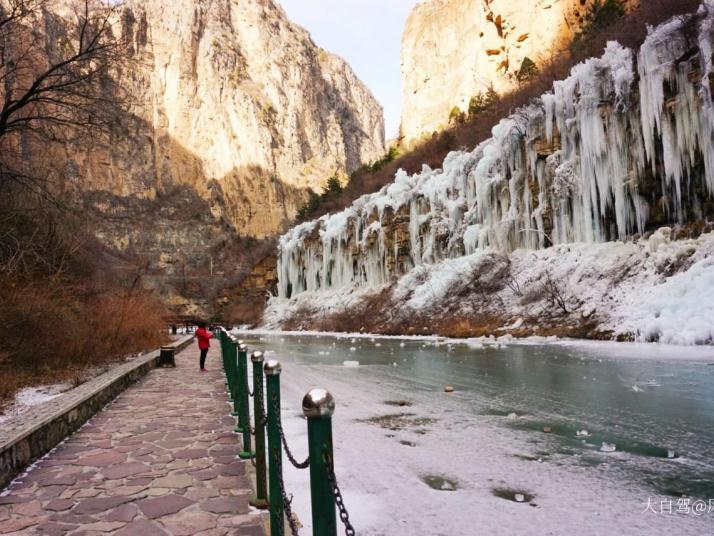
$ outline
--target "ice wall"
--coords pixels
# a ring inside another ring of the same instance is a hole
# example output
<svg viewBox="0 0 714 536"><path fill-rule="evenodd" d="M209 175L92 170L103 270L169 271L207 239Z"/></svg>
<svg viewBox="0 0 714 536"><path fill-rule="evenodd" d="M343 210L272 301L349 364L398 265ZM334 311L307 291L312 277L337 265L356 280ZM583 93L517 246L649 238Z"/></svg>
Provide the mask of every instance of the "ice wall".
<svg viewBox="0 0 714 536"><path fill-rule="evenodd" d="M377 286L421 264L462 256L486 248L508 251L520 248L538 249L565 242L597 242L627 238L644 232L653 208L677 224L701 215L700 206L714 195L714 115L711 91L714 12L714 0L706 0L696 15L675 19L651 30L638 54L610 41L602 57L590 59L574 67L567 79L554 83L553 90L494 126L491 137L469 152L452 152L445 158L442 169L423 168L422 172L411 176L400 169L392 183L376 193L359 198L345 211L294 227L280 239L278 268L280 297L289 297L301 292L338 288L348 285Z"/></svg>

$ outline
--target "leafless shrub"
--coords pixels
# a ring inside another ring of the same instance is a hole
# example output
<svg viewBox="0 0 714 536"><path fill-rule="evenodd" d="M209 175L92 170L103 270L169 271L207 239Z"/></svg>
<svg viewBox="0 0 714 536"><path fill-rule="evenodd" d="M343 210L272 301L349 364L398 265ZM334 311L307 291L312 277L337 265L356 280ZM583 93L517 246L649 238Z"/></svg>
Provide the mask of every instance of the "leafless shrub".
<svg viewBox="0 0 714 536"><path fill-rule="evenodd" d="M545 279L542 283L542 289L551 306L560 310L563 314L567 315L570 311L567 305L568 297L560 282L556 281L552 276L549 270L546 270L545 275Z"/></svg>
<svg viewBox="0 0 714 536"><path fill-rule="evenodd" d="M75 284L59 276L33 280L0 275L0 338L2 345L0 364L0 401L10 398L16 389L42 381L71 381L88 368L112 361L133 352L158 346L165 341L162 332L166 311L158 301L139 287L109 291Z"/></svg>
<svg viewBox="0 0 714 536"><path fill-rule="evenodd" d="M108 132L110 125L117 125L128 106L127 94L116 81L117 74L130 67L127 44L119 37L115 27L117 6L109 3L85 0L76 3L74 14L61 17L55 13L60 8L67 9L56 0L2 0L0 4L0 190L7 190L8 185L14 185L54 201L60 189L51 178L45 155L49 147L71 144L89 145Z"/></svg>
<svg viewBox="0 0 714 536"><path fill-rule="evenodd" d="M513 275L509 273L509 274L504 280L505 285L518 297L523 297L523 293L521 289L520 283L518 281Z"/></svg>

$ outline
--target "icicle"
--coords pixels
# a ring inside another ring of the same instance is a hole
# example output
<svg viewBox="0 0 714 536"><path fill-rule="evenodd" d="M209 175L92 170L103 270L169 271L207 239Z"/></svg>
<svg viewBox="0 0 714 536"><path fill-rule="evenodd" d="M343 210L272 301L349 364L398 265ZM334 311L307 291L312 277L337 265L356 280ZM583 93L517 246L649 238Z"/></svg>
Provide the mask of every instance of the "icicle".
<svg viewBox="0 0 714 536"><path fill-rule="evenodd" d="M713 67L714 0L706 0L694 19L676 18L650 31L636 58L639 83L635 83L634 52L611 41L600 58L592 58L574 67L567 79L553 83L552 91L498 123L492 130L492 137L469 152L454 151L445 158L442 169L424 168L412 176L399 169L393 183L370 195L364 196L340 213L294 227L280 239L278 268L280 297L353 285L378 287L416 267L488 248L507 252L517 248L536 249L567 242L592 242L626 238L645 232L650 208L638 189L645 181L660 180L657 203L679 221L702 210L703 201L695 191L714 196L714 105L709 82ZM693 40L684 30L692 21L698 24L698 36Z"/></svg>

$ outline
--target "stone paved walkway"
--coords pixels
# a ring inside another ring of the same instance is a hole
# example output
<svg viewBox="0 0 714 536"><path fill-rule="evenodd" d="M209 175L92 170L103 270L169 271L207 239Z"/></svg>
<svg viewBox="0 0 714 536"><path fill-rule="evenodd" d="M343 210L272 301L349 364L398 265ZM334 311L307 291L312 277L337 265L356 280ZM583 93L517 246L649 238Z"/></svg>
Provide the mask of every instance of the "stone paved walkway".
<svg viewBox="0 0 714 536"><path fill-rule="evenodd" d="M240 437L233 433L234 419L229 416L223 379L220 373L220 349L212 348L208 358L209 373L198 372L198 352L195 343L177 355L177 369L156 369L116 398L112 404L94 417L78 432L69 438L25 476L17 479L0 497L0 534L84 535L113 534L124 536L181 535L263 535L264 516L249 512L248 502L252 493L246 463L235 458L240 449Z"/></svg>

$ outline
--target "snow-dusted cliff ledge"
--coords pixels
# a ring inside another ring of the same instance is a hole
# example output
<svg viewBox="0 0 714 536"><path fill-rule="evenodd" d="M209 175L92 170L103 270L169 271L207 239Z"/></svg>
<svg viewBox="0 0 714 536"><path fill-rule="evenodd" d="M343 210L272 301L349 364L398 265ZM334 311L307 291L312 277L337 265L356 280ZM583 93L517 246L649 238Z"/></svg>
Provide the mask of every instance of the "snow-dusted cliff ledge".
<svg viewBox="0 0 714 536"><path fill-rule="evenodd" d="M473 270L466 259L488 254L507 254L516 250L541 250L554 245L575 244L578 251L599 251L595 243L641 237L657 226L671 224L685 232L703 229L705 216L711 214L714 189L714 112L711 92L714 1L706 0L696 15L675 19L652 30L637 54L611 41L602 56L577 65L566 80L555 83L552 91L498 123L492 137L470 152L450 152L439 171L426 168L412 177L400 171L393 184L372 195L362 197L345 211L297 226L280 239L279 296L283 298L326 290L377 289L407 273L407 277L425 277L422 265L428 270L453 264L457 272ZM558 265L560 248L552 248L542 256ZM525 251L506 258L529 255Z"/></svg>

